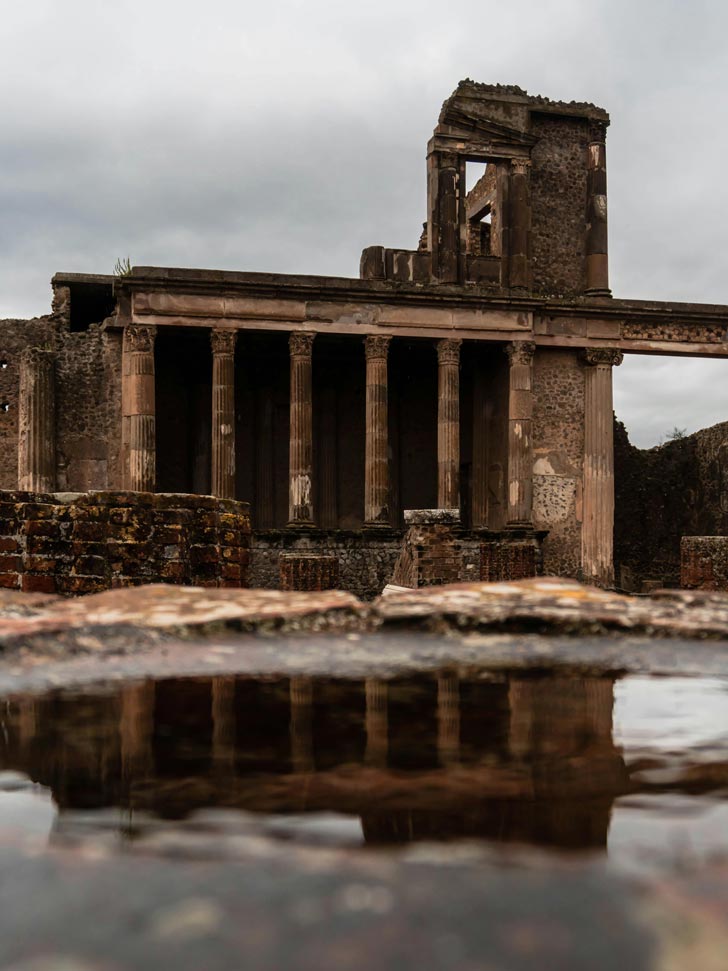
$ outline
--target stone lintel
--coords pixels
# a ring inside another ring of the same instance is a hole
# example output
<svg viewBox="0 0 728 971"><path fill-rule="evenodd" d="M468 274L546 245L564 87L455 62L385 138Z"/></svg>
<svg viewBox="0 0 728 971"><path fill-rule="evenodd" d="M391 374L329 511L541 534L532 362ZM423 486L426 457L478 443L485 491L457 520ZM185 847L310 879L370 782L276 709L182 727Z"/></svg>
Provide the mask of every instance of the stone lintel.
<svg viewBox="0 0 728 971"><path fill-rule="evenodd" d="M457 508L443 508L441 509L431 509L409 510L404 510L404 521L406 526L417 525L460 525L460 510Z"/></svg>

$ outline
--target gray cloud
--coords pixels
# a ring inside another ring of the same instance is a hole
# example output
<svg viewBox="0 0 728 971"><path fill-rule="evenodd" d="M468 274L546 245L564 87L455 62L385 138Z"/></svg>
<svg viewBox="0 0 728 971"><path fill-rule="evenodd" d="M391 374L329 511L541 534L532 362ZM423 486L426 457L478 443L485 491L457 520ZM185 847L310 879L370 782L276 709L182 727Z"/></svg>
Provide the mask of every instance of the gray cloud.
<svg viewBox="0 0 728 971"><path fill-rule="evenodd" d="M617 296L715 302L728 301L724 267L728 244L728 184L721 174L726 137L722 124L728 70L723 51L728 11L719 0L550 0L523 0L505 5L466 2L447 10L433 0L371 0L365 5L334 4L331 0L287 0L269 5L210 0L204 5L188 0L120 0L108 5L86 0L36 0L4 12L0 84L5 93L0 184L0 316L28 316L48 310L50 277L55 270L108 272L119 255L138 263L356 275L360 249L367 244L414 245L425 213L424 148L442 102L461 77L515 83L552 97L592 100L610 110L609 158L611 279ZM629 358L615 376L615 403L637 442L651 444L676 425L691 430L728 417L728 363Z"/></svg>

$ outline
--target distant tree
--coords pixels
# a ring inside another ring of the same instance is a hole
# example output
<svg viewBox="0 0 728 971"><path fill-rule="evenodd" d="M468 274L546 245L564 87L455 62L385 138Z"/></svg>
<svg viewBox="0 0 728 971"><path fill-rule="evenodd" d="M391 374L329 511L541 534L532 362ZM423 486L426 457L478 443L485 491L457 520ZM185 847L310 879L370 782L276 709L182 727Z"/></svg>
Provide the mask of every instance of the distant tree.
<svg viewBox="0 0 728 971"><path fill-rule="evenodd" d="M687 429L674 426L672 430L667 433L665 437L666 441L672 441L681 440L687 438Z"/></svg>
<svg viewBox="0 0 728 971"><path fill-rule="evenodd" d="M130 275L132 271L132 269L129 257L117 259L114 269L114 275L118 277L122 277Z"/></svg>

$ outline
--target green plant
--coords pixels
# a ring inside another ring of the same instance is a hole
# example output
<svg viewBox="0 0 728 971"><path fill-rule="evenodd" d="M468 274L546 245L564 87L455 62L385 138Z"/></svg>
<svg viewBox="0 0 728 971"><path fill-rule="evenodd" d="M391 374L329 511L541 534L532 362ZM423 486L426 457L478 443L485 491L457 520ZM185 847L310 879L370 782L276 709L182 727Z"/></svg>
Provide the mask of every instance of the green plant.
<svg viewBox="0 0 728 971"><path fill-rule="evenodd" d="M117 258L114 269L114 275L118 277L125 277L131 275L132 269L129 257Z"/></svg>

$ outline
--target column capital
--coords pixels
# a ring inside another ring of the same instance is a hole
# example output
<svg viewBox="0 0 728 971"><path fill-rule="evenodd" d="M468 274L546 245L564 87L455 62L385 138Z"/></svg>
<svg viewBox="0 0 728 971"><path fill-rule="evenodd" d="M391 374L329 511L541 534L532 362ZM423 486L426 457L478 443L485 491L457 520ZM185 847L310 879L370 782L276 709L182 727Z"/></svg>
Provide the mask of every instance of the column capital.
<svg viewBox="0 0 728 971"><path fill-rule="evenodd" d="M366 360L379 359L387 359L391 337L382 335L369 335L364 338Z"/></svg>
<svg viewBox="0 0 728 971"><path fill-rule="evenodd" d="M624 354L620 349L611 347L594 347L582 349L580 356L583 362L588 366L618 366L623 362Z"/></svg>
<svg viewBox="0 0 728 971"><path fill-rule="evenodd" d="M442 339L437 342L437 351L439 364L459 364L462 340L458 339Z"/></svg>
<svg viewBox="0 0 728 971"><path fill-rule="evenodd" d="M528 341L517 341L509 343L505 346L504 351L508 356L510 365L531 365L534 357L536 346L534 342Z"/></svg>
<svg viewBox="0 0 728 971"><path fill-rule="evenodd" d="M128 350L136 352L148 352L152 351L157 331L156 325L146 325L128 324L124 329L124 341Z"/></svg>
<svg viewBox="0 0 728 971"><path fill-rule="evenodd" d="M213 354L234 354L235 347L237 336L237 331L225 329L212 329L210 332L210 341Z"/></svg>
<svg viewBox="0 0 728 971"><path fill-rule="evenodd" d="M511 166L513 174L518 175L527 175L532 163L530 159L524 158L511 158Z"/></svg>
<svg viewBox="0 0 728 971"><path fill-rule="evenodd" d="M312 347L316 334L312 332L295 331L290 334L289 339L289 349L292 357L310 357L312 353Z"/></svg>
<svg viewBox="0 0 728 971"><path fill-rule="evenodd" d="M589 140L590 144L604 144L606 140L607 123L603 121L592 120L589 124Z"/></svg>

